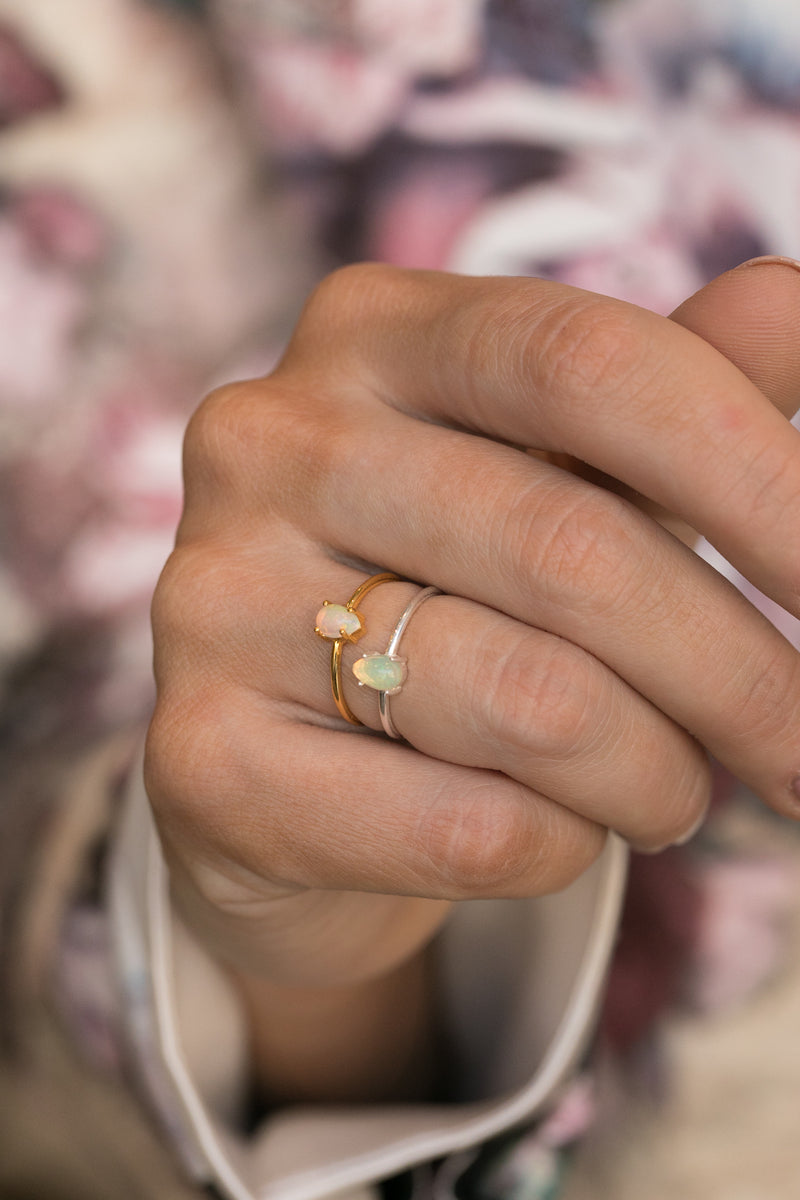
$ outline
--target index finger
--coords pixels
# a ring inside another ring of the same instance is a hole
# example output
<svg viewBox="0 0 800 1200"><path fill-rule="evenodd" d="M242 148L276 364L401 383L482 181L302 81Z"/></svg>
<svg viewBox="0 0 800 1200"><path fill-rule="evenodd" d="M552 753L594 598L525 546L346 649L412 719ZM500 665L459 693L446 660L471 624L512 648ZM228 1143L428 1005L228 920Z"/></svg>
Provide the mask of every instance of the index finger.
<svg viewBox="0 0 800 1200"><path fill-rule="evenodd" d="M748 578L790 611L800 614L800 567L797 532L800 492L800 435L746 376L712 345L679 324L629 304L543 280L468 278L360 264L330 276L313 297L284 362L340 371L347 388L364 387L389 405L416 416L544 450L572 454L678 514L702 533Z"/></svg>

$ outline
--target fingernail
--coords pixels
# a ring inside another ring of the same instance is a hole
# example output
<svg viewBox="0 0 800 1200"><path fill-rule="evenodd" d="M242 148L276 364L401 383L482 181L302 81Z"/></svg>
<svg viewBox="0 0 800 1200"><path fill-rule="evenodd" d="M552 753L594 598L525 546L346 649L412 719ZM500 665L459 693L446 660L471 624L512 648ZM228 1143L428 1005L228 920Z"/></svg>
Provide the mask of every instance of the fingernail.
<svg viewBox="0 0 800 1200"><path fill-rule="evenodd" d="M651 855L655 855L673 847L681 847L688 843L700 830L708 814L706 807L690 828L685 833L669 842L656 846L644 846L635 842L630 843L632 849L639 853ZM800 787L800 775L796 781Z"/></svg>
<svg viewBox="0 0 800 1200"><path fill-rule="evenodd" d="M707 809L704 810L688 831L675 840L673 844L676 846L683 846L693 839L702 827L707 817Z"/></svg>
<svg viewBox="0 0 800 1200"><path fill-rule="evenodd" d="M776 255L765 255L750 259L741 264L739 269L755 266L768 265L774 264L786 266L798 271L800 271L800 261L788 256Z"/></svg>

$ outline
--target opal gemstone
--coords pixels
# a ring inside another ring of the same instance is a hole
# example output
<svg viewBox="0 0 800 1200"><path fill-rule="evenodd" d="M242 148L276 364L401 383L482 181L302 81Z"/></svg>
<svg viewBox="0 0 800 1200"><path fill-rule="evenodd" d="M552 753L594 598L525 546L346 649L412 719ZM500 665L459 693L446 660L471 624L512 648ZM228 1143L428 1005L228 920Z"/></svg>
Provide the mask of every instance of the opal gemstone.
<svg viewBox="0 0 800 1200"><path fill-rule="evenodd" d="M344 605L327 603L317 612L315 629L320 636L330 639L337 639L341 637L351 638L362 629L361 621L357 613L347 609Z"/></svg>
<svg viewBox="0 0 800 1200"><path fill-rule="evenodd" d="M353 666L353 672L360 684L390 694L399 691L406 678L406 660L397 656L374 653L366 655L355 662Z"/></svg>

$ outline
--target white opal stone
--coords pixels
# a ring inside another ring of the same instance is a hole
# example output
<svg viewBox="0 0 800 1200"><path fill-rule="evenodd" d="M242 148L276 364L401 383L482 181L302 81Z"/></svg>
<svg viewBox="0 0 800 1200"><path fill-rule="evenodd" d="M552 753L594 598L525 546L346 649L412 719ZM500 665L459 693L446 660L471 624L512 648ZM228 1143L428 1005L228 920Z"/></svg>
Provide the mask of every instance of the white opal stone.
<svg viewBox="0 0 800 1200"><path fill-rule="evenodd" d="M343 605L330 603L324 604L317 614L315 630L320 636L330 639L337 639L341 637L351 638L362 629L361 621L357 613L348 609Z"/></svg>
<svg viewBox="0 0 800 1200"><path fill-rule="evenodd" d="M399 691L407 676L406 660L399 657L376 653L366 655L355 662L352 669L360 684L390 694Z"/></svg>

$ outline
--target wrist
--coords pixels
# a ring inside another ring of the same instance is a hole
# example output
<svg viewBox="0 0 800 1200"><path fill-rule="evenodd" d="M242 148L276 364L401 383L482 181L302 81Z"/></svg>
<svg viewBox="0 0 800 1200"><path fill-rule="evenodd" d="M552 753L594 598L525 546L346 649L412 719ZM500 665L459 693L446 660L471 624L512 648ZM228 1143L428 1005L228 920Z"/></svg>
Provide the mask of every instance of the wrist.
<svg viewBox="0 0 800 1200"><path fill-rule="evenodd" d="M424 949L385 974L354 984L322 987L288 986L236 971L232 977L242 998L250 1030L254 1088L260 1100L269 1106L292 1103L369 1103L428 1099L435 1083L437 1054L436 1015L430 948Z"/></svg>

